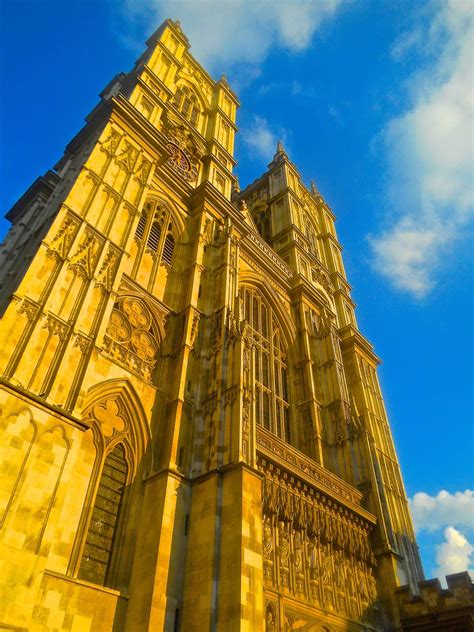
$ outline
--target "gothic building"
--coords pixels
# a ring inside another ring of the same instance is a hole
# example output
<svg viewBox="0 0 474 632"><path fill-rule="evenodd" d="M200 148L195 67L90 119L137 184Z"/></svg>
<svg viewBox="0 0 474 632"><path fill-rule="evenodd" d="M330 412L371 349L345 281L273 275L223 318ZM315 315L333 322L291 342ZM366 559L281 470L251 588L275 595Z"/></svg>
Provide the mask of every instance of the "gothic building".
<svg viewBox="0 0 474 632"><path fill-rule="evenodd" d="M237 99L224 77L215 82L189 53L189 43L178 24L167 20L153 35L131 73L116 75L57 165L37 180L6 215L12 225L1 252L0 400L3 460L0 505L0 630L117 632L347 631L392 630L400 624L396 587L422 580L422 571L398 462L377 377L378 358L357 325L332 212L314 185L308 190L280 143L265 173L241 191L233 174Z"/></svg>

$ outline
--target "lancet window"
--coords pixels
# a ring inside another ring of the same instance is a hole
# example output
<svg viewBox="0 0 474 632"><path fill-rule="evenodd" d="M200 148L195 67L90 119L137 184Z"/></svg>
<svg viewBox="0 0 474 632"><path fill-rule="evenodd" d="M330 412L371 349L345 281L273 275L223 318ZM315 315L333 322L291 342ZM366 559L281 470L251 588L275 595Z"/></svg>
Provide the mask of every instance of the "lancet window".
<svg viewBox="0 0 474 632"><path fill-rule="evenodd" d="M145 286L148 291L152 291L160 266L170 269L176 241L176 231L170 210L162 202L147 202L138 222L135 234L136 251L131 272L131 276L141 284Z"/></svg>
<svg viewBox="0 0 474 632"><path fill-rule="evenodd" d="M174 98L173 103L178 110L193 126L197 127L199 122L200 112L199 102L198 99L191 89L185 86L179 86L176 91Z"/></svg>
<svg viewBox="0 0 474 632"><path fill-rule="evenodd" d="M261 294L250 288L244 287L241 293L242 311L249 326L253 345L253 364L254 382L253 387L255 418L257 423L287 442L291 441L290 425L287 358L282 332L275 314Z"/></svg>
<svg viewBox="0 0 474 632"><path fill-rule="evenodd" d="M253 211L252 216L258 231L262 238L270 244L271 238L271 233L270 216L267 208L259 206Z"/></svg>
<svg viewBox="0 0 474 632"><path fill-rule="evenodd" d="M317 241L317 236L316 231L309 217L305 213L304 218L304 229L305 235L309 242L310 252L319 259L319 253Z"/></svg>
<svg viewBox="0 0 474 632"><path fill-rule="evenodd" d="M109 572L113 549L118 527L128 473L128 466L123 445L120 443L106 456L93 508L80 565L78 578L100 585L110 585Z"/></svg>

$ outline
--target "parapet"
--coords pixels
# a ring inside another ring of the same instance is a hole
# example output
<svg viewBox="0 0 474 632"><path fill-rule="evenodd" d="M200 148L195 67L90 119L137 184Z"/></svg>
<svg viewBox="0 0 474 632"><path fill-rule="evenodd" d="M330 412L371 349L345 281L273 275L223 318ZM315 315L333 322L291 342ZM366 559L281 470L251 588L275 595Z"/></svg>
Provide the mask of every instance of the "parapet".
<svg viewBox="0 0 474 632"><path fill-rule="evenodd" d="M408 585L396 589L396 597L400 614L401 628L404 632L413 631L428 631L428 630L465 632L474 630L474 584L467 571L446 576L447 589L442 588L439 578L422 581L418 583L419 594L414 594Z"/></svg>

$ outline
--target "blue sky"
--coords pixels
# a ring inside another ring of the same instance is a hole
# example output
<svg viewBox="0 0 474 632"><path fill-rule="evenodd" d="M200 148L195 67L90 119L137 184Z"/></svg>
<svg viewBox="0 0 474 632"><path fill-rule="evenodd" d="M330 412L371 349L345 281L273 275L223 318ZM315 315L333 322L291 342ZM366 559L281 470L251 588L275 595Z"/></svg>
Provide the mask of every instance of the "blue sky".
<svg viewBox="0 0 474 632"><path fill-rule="evenodd" d="M307 184L312 178L338 217L337 228L362 332L371 340L383 362L380 378L409 497L411 501L427 576L474 567L472 556L474 539L473 478L473 366L472 187L473 175L472 72L473 10L470 2L310 1L201 0L196 2L166 0L90 1L2 0L1 9L1 204L5 213L36 177L53 166L96 102L98 93L117 72L131 68L147 37L166 16L179 19L192 44L192 52L217 79L223 71L241 99L238 121L240 132L236 145L237 171L243 187L263 172L280 137ZM2 236L8 224L1 222Z"/></svg>

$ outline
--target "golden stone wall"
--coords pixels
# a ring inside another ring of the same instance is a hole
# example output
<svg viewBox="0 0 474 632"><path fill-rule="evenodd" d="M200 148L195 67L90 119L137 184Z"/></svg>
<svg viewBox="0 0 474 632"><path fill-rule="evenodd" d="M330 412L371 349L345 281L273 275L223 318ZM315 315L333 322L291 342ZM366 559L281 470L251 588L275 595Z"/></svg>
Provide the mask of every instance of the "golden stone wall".
<svg viewBox="0 0 474 632"><path fill-rule="evenodd" d="M74 631L206 630L238 631L390 629L398 617L394 591L401 581L419 579L421 572L405 493L376 375L377 357L357 328L332 213L314 186L308 191L280 144L266 174L241 192L232 173L237 99L224 78L215 83L189 53L189 43L177 23L166 21L151 38L131 73L116 76L53 171L38 180L7 214L13 225L2 251L3 310L0 352L0 404L4 469L0 500L0 629Z"/></svg>

